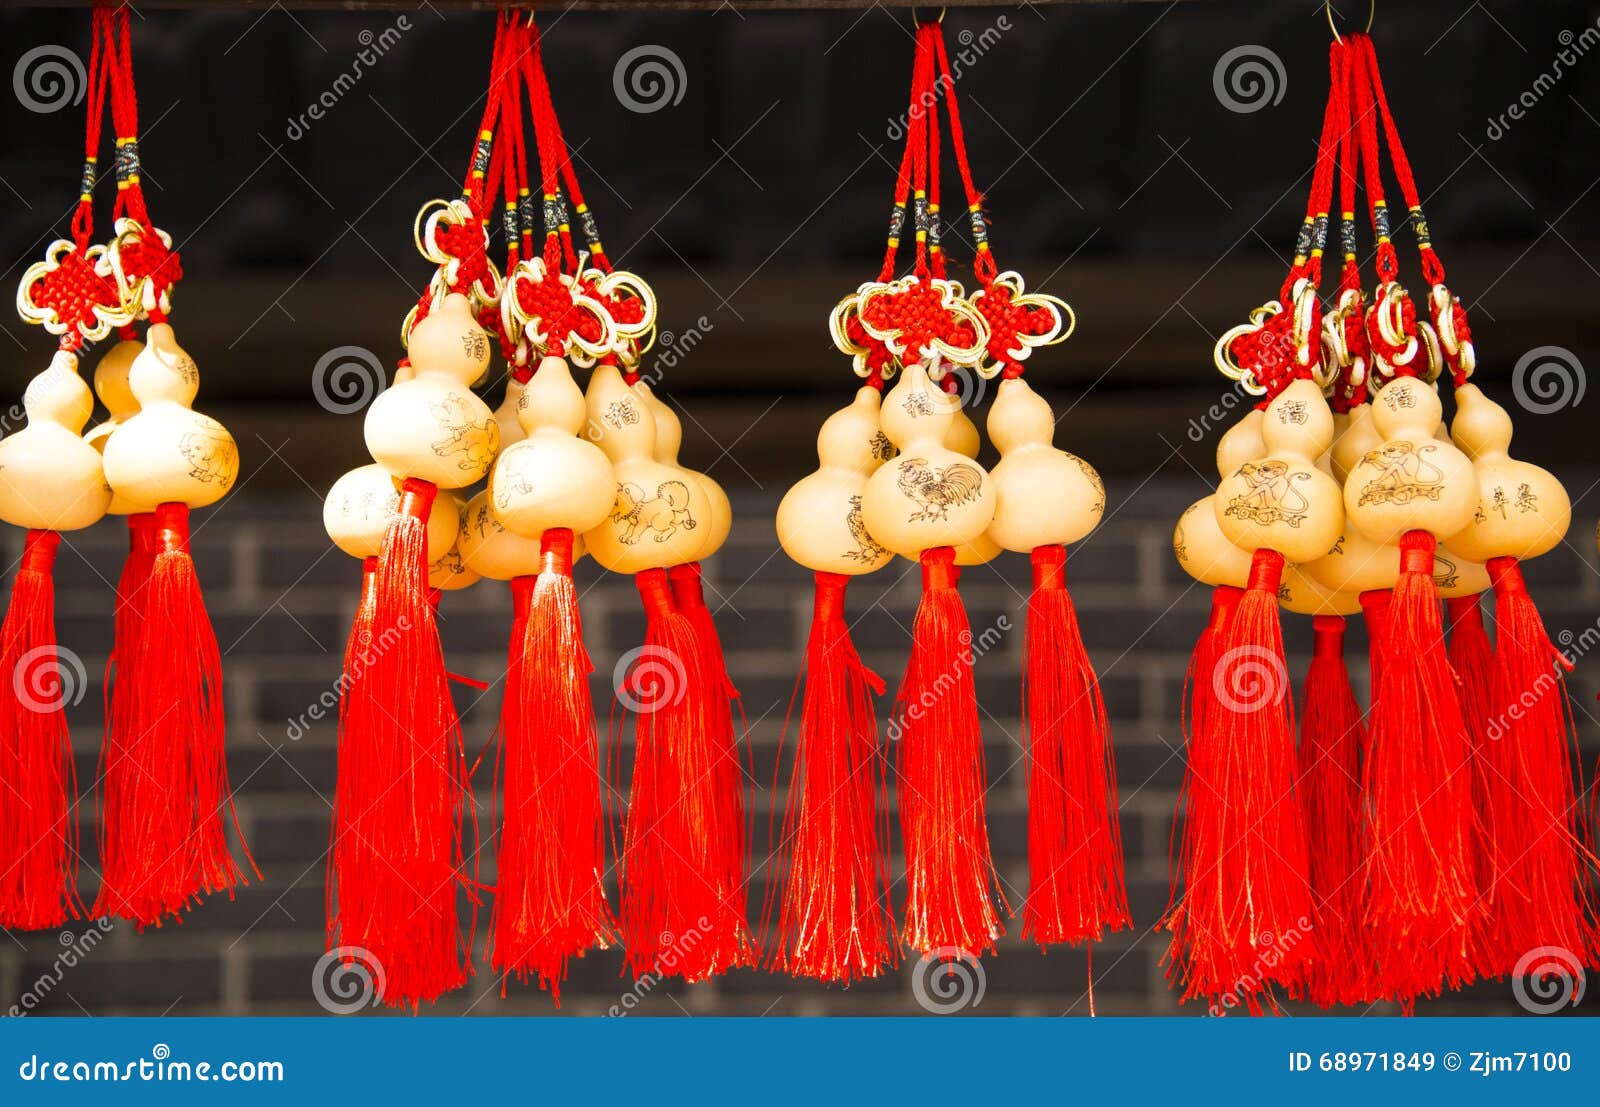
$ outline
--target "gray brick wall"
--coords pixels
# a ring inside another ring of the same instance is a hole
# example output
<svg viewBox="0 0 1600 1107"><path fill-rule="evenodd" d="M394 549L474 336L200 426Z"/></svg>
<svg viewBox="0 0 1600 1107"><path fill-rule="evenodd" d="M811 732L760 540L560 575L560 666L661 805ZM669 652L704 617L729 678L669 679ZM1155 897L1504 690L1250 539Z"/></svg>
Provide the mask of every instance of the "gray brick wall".
<svg viewBox="0 0 1600 1107"><path fill-rule="evenodd" d="M56 970L70 934L11 934L0 943L0 1010L49 979L38 1012L96 1014L316 1014L310 976L322 948L323 876L336 737L332 722L312 723L294 740L292 724L334 681L356 594L358 566L326 543L312 494L253 494L248 488L198 522L196 557L226 661L231 771L240 818L265 878L235 897L214 896L176 925L140 934L118 923L71 967ZM1159 966L1166 936L1148 933L1165 904L1168 840L1183 763L1177 715L1188 651L1206 612L1209 597L1180 574L1167 550L1171 521L1199 491L1196 479L1159 478L1144 485L1112 477L1113 516L1071 555L1068 577L1113 718L1132 909L1138 926L1105 942L1093 953L1095 1009L1108 1014L1178 1013ZM777 746L809 615L809 578L778 551L771 521L776 498L769 493L736 496L736 525L727 548L707 567L707 583L749 720L755 826L752 911L761 903ZM988 814L999 870L1014 905L1026 890L1025 781L1021 759L1018 673L1029 571L1025 558L1010 557L966 573L961 588L976 629L1007 615L1014 630L980 662L977 676L992 787ZM918 1014L910 988L911 964L845 991L748 970L695 986L663 982L629 1003L644 1014ZM80 781L92 781L99 742L100 683L110 631L110 594L126 541L122 527L104 524L63 544L58 571L59 641L82 654L91 683L71 713ZM986 992L974 1014L1086 1014L1086 959L1082 951L1042 954L1018 941L1014 922L999 954L983 962ZM1593 569L1594 508L1580 500L1569 545L1529 567L1528 576L1553 635L1592 627L1600 610L1600 581ZM918 585L914 567L898 562L852 586L850 605L858 646L892 687L900 674ZM509 624L507 587L485 582L444 600L443 631L452 670L492 682L501 674ZM578 569L598 705L610 700L612 665L643 633L632 581L604 575L586 562ZM603 1014L634 989L615 951L585 958L564 990L563 1013ZM543 1014L553 1010L545 994L512 984L503 999L494 975L482 967L467 988L436 1005L438 1014ZM1600 734L1593 709L1600 662L1584 657L1572 681L1586 774L1594 769ZM1422 1013L1517 1013L1508 985L1500 982L1418 1007ZM499 690L458 692L470 757L489 742L499 704ZM1286 625L1293 672L1304 672L1310 628L1291 618ZM93 803L84 807L86 858L93 864ZM1594 484L1593 473L1567 473L1575 497ZM488 768L479 771L480 816L487 826ZM492 845L485 843L484 876L492 878ZM11 532L7 553L14 560L21 536Z"/></svg>

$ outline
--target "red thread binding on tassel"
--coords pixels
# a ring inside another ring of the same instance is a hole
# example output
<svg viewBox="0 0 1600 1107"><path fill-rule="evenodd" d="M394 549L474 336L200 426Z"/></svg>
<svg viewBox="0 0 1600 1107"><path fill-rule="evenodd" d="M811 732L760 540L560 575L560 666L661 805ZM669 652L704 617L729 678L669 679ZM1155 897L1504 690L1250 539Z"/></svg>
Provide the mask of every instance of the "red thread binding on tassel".
<svg viewBox="0 0 1600 1107"><path fill-rule="evenodd" d="M29 530L0 635L0 780L0 793L6 798L0 824L0 927L26 930L56 927L83 913L76 891L77 865L77 832L72 810L76 802L76 784L69 732L64 710L67 698L83 690L64 677L55 636L53 566L61 538L56 531Z"/></svg>
<svg viewBox="0 0 1600 1107"><path fill-rule="evenodd" d="M329 945L346 949L346 962L369 959L381 966L381 995L385 1004L415 1006L463 983L470 970L457 907L457 887L465 881L461 821L467 797L467 776L459 724L450 695L438 630L427 584L426 521L438 491L431 483L413 478L404 481L399 511L386 532L373 577L370 662L356 681L363 709L340 737L357 745L341 752L332 861L336 900L329 922Z"/></svg>
<svg viewBox="0 0 1600 1107"><path fill-rule="evenodd" d="M1369 892L1367 914L1380 960L1378 994L1398 1000L1408 1010L1418 996L1437 995L1442 986L1460 987L1475 978L1470 936L1476 900L1473 854L1474 822L1469 738L1443 643L1439 600L1432 574L1437 540L1425 531L1409 531L1400 538L1401 566L1378 641L1382 683L1375 693L1370 719L1369 754L1363 767L1364 808L1368 821L1366 874Z"/></svg>
<svg viewBox="0 0 1600 1107"><path fill-rule="evenodd" d="M534 975L559 1006L560 988L572 959L615 943L615 924L604 894L604 816L594 712L587 678L594 669L584 645L572 569L573 533L565 529L546 530L541 539L542 571L512 580L515 615L501 732L500 777L505 799L498 854L498 872L490 954L495 970L522 978Z"/></svg>
<svg viewBox="0 0 1600 1107"><path fill-rule="evenodd" d="M1009 911L993 866L985 818L986 771L973 676L972 633L956 585L958 573L950 546L922 552L923 594L914 620L911 652L896 702L889 737L899 740L898 767L900 818L906 858L907 889L901 939L918 953L944 959L979 956L995 949L995 940L1004 933L994 900Z"/></svg>
<svg viewBox="0 0 1600 1107"><path fill-rule="evenodd" d="M1180 862L1183 892L1164 923L1173 932L1167 975L1182 985L1182 999L1204 996L1223 1008L1243 1004L1253 1013L1276 1006L1273 984L1297 988L1310 947L1311 905L1305 826L1297 792L1293 713L1278 614L1278 593L1284 561L1274 550L1257 550L1246 591L1209 642L1191 679L1211 686L1197 695L1183 799L1185 805Z"/></svg>
<svg viewBox="0 0 1600 1107"><path fill-rule="evenodd" d="M744 917L742 879L730 887L734 846L743 833L742 819L732 827L724 790L725 770L704 699L707 661L690 619L674 609L666 569L648 569L634 577L647 615L646 642L626 674L620 696L635 714L635 762L624 833L621 926L628 966L636 976L678 976L692 982L756 961L755 944Z"/></svg>
<svg viewBox="0 0 1600 1107"><path fill-rule="evenodd" d="M159 504L154 514L154 556L128 664L142 683L131 692L126 746L106 768L103 884L94 914L126 916L140 927L159 924L197 901L202 894L232 889L246 879L229 851L226 822L240 834L228 782L225 749L225 722L220 654L189 550L188 506L180 502ZM252 871L260 876L240 835L241 845Z"/></svg>
<svg viewBox="0 0 1600 1107"><path fill-rule="evenodd" d="M1339 615L1313 617L1314 655L1305 680L1300 753L1300 786L1306 813L1313 904L1314 952L1306 967L1305 997L1321 1007L1358 1004L1372 997L1373 958L1363 916L1360 793L1360 759L1365 736L1360 707L1353 691L1344 653L1345 619Z"/></svg>
<svg viewBox="0 0 1600 1107"><path fill-rule="evenodd" d="M863 663L852 642L843 612L848 576L819 571L815 575L814 614L806 648L799 735L782 835L787 871L769 969L841 984L876 976L899 962L890 898L885 759L879 744L872 696L884 694L884 682Z"/></svg>
<svg viewBox="0 0 1600 1107"><path fill-rule="evenodd" d="M1493 657L1489 718L1482 753L1489 850L1488 917L1482 926L1495 975L1510 973L1524 955L1541 947L1557 947L1592 965L1596 963L1594 905L1587 890L1589 866L1597 861L1579 824L1581 802L1572 761L1577 745L1560 671L1573 665L1551 642L1514 557L1496 557L1487 562L1496 600L1496 647Z"/></svg>
<svg viewBox="0 0 1600 1107"><path fill-rule="evenodd" d="M1123 857L1110 731L1099 683L1087 654L1065 580L1066 548L1052 544L1032 550L1034 585L1028 604L1024 701L1029 725L1028 824L1030 886L1024 905L1023 936L1044 946L1100 940L1105 934L1130 926L1123 872Z"/></svg>

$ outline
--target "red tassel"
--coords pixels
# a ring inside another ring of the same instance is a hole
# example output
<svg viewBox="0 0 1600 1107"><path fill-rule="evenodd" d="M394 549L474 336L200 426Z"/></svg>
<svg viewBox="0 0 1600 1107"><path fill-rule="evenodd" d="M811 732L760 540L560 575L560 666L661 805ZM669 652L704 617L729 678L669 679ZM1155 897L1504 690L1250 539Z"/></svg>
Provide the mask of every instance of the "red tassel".
<svg viewBox="0 0 1600 1107"><path fill-rule="evenodd" d="M1491 902L1493 879L1493 813L1490 807L1490 794L1495 785L1489 774L1488 754L1493 652L1482 618L1478 595L1448 598L1446 604L1449 626L1447 658L1456 678L1462 712L1468 735L1475 815L1473 849L1475 884L1480 901L1472 936L1472 955L1476 976L1487 979L1505 975L1506 968L1522 951L1513 952L1507 962L1494 934Z"/></svg>
<svg viewBox="0 0 1600 1107"><path fill-rule="evenodd" d="M1472 846L1474 826L1469 742L1455 684L1445 656L1438 596L1432 575L1436 540L1428 532L1412 531L1402 535L1400 571L1378 641L1382 680L1371 711L1368 755L1363 768L1364 809L1367 815L1367 916L1380 957L1379 992L1408 1006L1417 996L1437 994L1443 984L1458 988L1474 979L1470 926L1476 900Z"/></svg>
<svg viewBox="0 0 1600 1107"><path fill-rule="evenodd" d="M1227 1007L1242 1002L1253 1012L1274 1004L1270 990L1274 982L1297 987L1310 949L1311 903L1304 820L1295 789L1296 771L1293 716L1277 606L1284 558L1268 549L1254 555L1248 589L1205 650L1209 666L1194 671L1193 680L1210 684L1215 702L1200 693L1186 774L1180 871L1185 890L1165 922L1173 934L1168 973L1182 984L1184 1000L1203 995Z"/></svg>
<svg viewBox="0 0 1600 1107"><path fill-rule="evenodd" d="M159 923L196 902L203 893L232 890L246 879L231 854L225 827L230 820L239 833L227 777L224 708L220 654L189 550L188 507L182 503L164 503L154 512L154 552L140 614L127 613L132 637L126 656L128 676L139 682L127 691L125 744L105 766L103 884L93 913L127 917L141 927ZM245 859L258 876L246 846Z"/></svg>
<svg viewBox="0 0 1600 1107"><path fill-rule="evenodd" d="M369 661L359 673L347 671L331 855L335 900L328 927L329 945L350 948L349 957L381 965L381 996L388 1005L418 1005L464 983L469 968L458 916L457 886L465 881L461 821L468 793L461 731L449 690L435 616L427 586L426 522L437 492L433 484L412 478L404 481L399 512L389 526L373 576Z"/></svg>
<svg viewBox="0 0 1600 1107"><path fill-rule="evenodd" d="M899 809L906 861L907 888L902 939L913 951L937 957L974 957L993 950L1004 930L990 891L1008 911L993 865L985 818L986 771L972 670L971 630L957 590L953 548L939 547L922 552L923 594L914 621L910 657L896 701L890 739L898 739Z"/></svg>
<svg viewBox="0 0 1600 1107"><path fill-rule="evenodd" d="M1341 616L1314 616L1314 656L1305 681L1300 753L1300 788L1305 804L1313 902L1314 953L1307 965L1306 998L1323 1007L1367 1002L1373 990L1373 956L1364 922L1360 798L1360 756L1365 740L1360 708L1354 694L1344 655L1345 619Z"/></svg>
<svg viewBox="0 0 1600 1107"><path fill-rule="evenodd" d="M624 833L621 926L628 966L636 976L681 976L692 983L726 970L756 963L755 943L744 916L742 863L734 860L744 833L742 815L727 804L725 752L713 736L716 727L704 698L709 660L688 617L674 609L666 570L650 568L635 576L647 616L646 643L627 673L621 695L635 713L635 764Z"/></svg>
<svg viewBox="0 0 1600 1107"><path fill-rule="evenodd" d="M604 894L604 826L596 728L588 678L593 668L584 645L572 573L572 531L553 528L541 537L541 573L512 580L515 616L500 739L504 811L498 851L498 872L490 954L495 970L525 979L532 974L558 1004L571 959L614 944L615 925Z"/></svg>
<svg viewBox="0 0 1600 1107"><path fill-rule="evenodd" d="M55 638L53 564L61 539L56 531L29 530L0 635L0 797L0 927L11 929L56 928L83 911L77 896L77 833L71 810L76 801L76 785L69 730L64 711L66 698L76 690L63 676Z"/></svg>
<svg viewBox="0 0 1600 1107"><path fill-rule="evenodd" d="M731 713L740 696L727 671L724 653L711 611L704 599L701 567L698 561L672 567L667 571L674 607L692 626L701 663L703 683L689 692L704 704L712 759L716 809L729 837L722 852L726 870L719 881L737 903L725 914L726 924L731 930L724 938L731 944L754 946L754 938L747 923L744 903L748 869L748 832L744 800L745 775Z"/></svg>
<svg viewBox="0 0 1600 1107"><path fill-rule="evenodd" d="M1126 898L1115 772L1110 731L1099 683L1084 646L1074 608L1065 585L1066 548L1053 545L1032 550L1034 584L1028 606L1025 702L1029 735L1028 816L1030 888L1024 904L1024 935L1043 946L1100 940L1105 934L1131 925Z"/></svg>
<svg viewBox="0 0 1600 1107"><path fill-rule="evenodd" d="M815 575L814 615L807 643L799 736L782 836L788 862L771 969L842 984L876 976L898 963L886 852L887 824L885 761L880 749L872 696L884 694L884 683L859 659L843 615L847 576L818 571Z"/></svg>
<svg viewBox="0 0 1600 1107"><path fill-rule="evenodd" d="M1572 760L1577 745L1560 670L1572 666L1550 641L1514 557L1498 557L1487 562L1496 597L1497 643L1493 658L1489 720L1483 751L1486 808L1489 820L1489 917L1484 926L1497 975L1511 972L1519 959L1539 947L1555 947L1582 961L1596 941L1592 904L1586 891L1589 864L1595 860L1578 828L1579 803Z"/></svg>

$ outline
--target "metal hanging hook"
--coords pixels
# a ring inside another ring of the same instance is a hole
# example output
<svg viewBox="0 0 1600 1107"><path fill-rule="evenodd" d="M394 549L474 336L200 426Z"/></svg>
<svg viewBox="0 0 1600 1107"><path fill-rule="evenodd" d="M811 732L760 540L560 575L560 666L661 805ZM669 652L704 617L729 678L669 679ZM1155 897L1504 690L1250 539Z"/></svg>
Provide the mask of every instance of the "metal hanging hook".
<svg viewBox="0 0 1600 1107"><path fill-rule="evenodd" d="M1324 0L1324 4L1327 20L1336 42L1343 43L1343 39L1337 28L1332 0ZM1375 17L1376 0L1369 0L1369 13L1363 33L1370 33Z"/></svg>
<svg viewBox="0 0 1600 1107"><path fill-rule="evenodd" d="M921 21L917 13L917 8L913 4L911 11L914 27L921 26ZM942 24L948 9L945 7L941 7L939 14L934 22Z"/></svg>

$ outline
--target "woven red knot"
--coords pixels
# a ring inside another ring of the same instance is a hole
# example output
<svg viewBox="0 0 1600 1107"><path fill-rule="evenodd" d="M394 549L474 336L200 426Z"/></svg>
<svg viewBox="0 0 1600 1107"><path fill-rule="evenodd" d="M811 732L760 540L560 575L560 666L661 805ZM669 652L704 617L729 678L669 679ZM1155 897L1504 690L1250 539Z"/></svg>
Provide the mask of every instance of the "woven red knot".
<svg viewBox="0 0 1600 1107"><path fill-rule="evenodd" d="M476 283L489 284L489 264L481 222L475 217L470 217L458 223L442 221L435 232L435 241L441 251L458 260L454 291L461 291Z"/></svg>
<svg viewBox="0 0 1600 1107"><path fill-rule="evenodd" d="M181 257L178 252L170 248L160 235L152 231L124 241L117 249L123 271L130 285L136 285L149 280L158 302L182 278Z"/></svg>
<svg viewBox="0 0 1600 1107"><path fill-rule="evenodd" d="M539 280L519 280L516 285L518 304L527 318L538 321L539 330L545 335L550 352L563 354L572 335L576 334L591 345L598 344L604 336L602 324L591 312L575 304L575 289L567 284L557 270L545 266Z"/></svg>
<svg viewBox="0 0 1600 1107"><path fill-rule="evenodd" d="M1292 333L1293 312L1285 309L1274 314L1263 324L1240 333L1228 344L1228 353L1234 364L1247 372L1257 383L1266 388L1269 396L1276 395L1295 375L1299 369L1295 356L1295 344Z"/></svg>
<svg viewBox="0 0 1600 1107"><path fill-rule="evenodd" d="M894 355L889 349L886 343L867 332L858 317L851 315L845 320L845 329L847 337L856 348L866 350L865 365L870 374L876 374L880 376L883 370L895 361Z"/></svg>
<svg viewBox="0 0 1600 1107"><path fill-rule="evenodd" d="M1015 302L1013 289L1008 285L992 282L985 286L984 294L976 299L975 305L988 324L990 333L987 349L990 360L1004 365L1008 376L1020 375L1021 367L1009 352L1019 348L1021 336L1039 336L1047 334L1058 324L1058 319L1045 307Z"/></svg>
<svg viewBox="0 0 1600 1107"><path fill-rule="evenodd" d="M71 331L79 333L96 328L97 322L94 309L120 307L120 301L112 281L96 272L93 264L81 253L74 251L60 254L57 265L33 282L28 293L32 303L51 312L56 320Z"/></svg>
<svg viewBox="0 0 1600 1107"><path fill-rule="evenodd" d="M894 333L899 338L902 350L914 358L937 338L954 347L970 349L977 343L974 327L942 302L941 292L928 280L919 280L897 291L871 298L862 314L863 321L877 331Z"/></svg>

